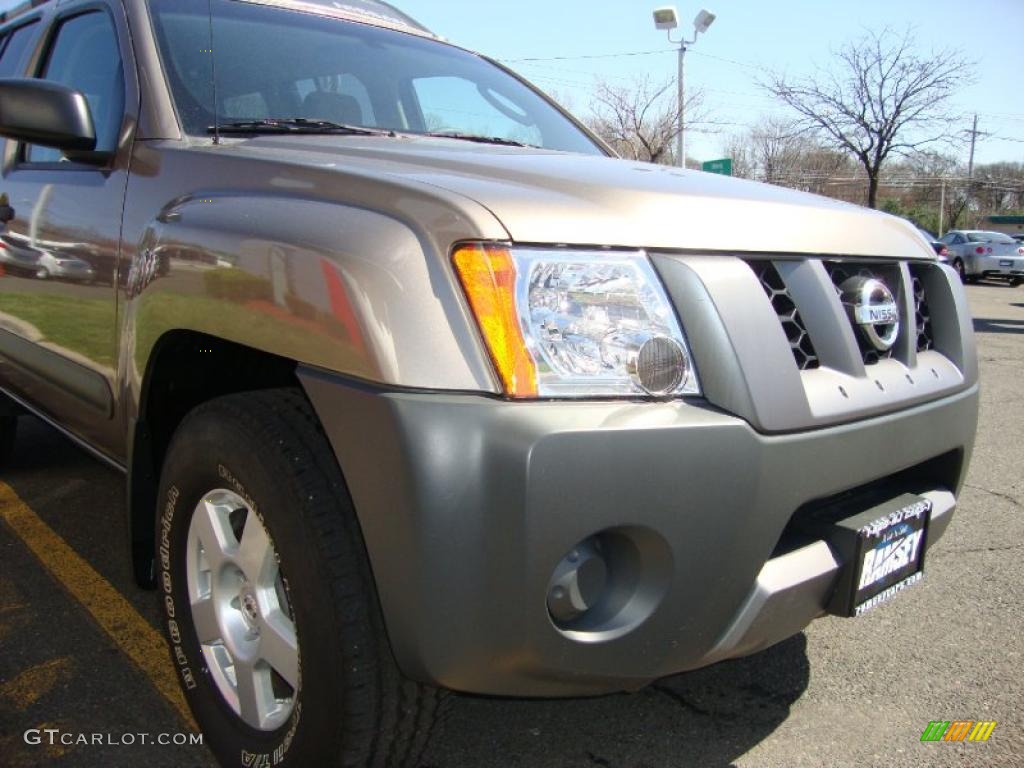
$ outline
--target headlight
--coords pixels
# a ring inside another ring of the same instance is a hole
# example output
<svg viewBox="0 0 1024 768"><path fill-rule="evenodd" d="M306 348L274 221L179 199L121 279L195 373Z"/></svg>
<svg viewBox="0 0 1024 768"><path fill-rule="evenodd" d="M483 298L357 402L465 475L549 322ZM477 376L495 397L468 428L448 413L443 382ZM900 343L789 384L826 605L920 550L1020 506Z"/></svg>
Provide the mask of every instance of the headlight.
<svg viewBox="0 0 1024 768"><path fill-rule="evenodd" d="M505 389L511 397L676 396L699 393L699 386L685 338L662 286L645 254L638 252L578 252L475 244L458 247L453 256L455 267Z"/></svg>

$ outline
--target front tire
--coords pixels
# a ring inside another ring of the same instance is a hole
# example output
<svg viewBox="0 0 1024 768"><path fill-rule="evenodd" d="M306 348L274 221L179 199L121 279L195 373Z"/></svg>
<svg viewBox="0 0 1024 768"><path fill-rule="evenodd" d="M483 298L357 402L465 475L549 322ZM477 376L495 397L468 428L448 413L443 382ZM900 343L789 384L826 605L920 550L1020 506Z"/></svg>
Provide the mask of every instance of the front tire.
<svg viewBox="0 0 1024 768"><path fill-rule="evenodd" d="M171 441L161 478L157 557L164 627L187 699L210 747L223 766L412 766L426 745L440 701L440 691L403 679L391 655L361 534L339 468L312 411L300 390L283 389L226 396L202 405L185 417Z"/></svg>

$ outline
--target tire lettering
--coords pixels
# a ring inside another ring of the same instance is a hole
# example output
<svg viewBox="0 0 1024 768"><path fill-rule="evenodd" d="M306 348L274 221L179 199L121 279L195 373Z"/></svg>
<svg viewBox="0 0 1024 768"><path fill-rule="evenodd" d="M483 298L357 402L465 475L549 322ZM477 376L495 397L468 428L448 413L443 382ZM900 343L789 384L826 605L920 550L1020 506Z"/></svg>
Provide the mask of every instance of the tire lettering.
<svg viewBox="0 0 1024 768"><path fill-rule="evenodd" d="M167 619L167 633L171 643L172 652L182 678L182 683L186 690L194 689L197 683L182 644L181 630L176 620L176 608L173 596L173 582L171 572L171 532L176 510L176 504L180 497L180 492L177 486L171 486L168 490L165 504L160 519L160 544L158 550L161 574L161 583L164 593L164 606Z"/></svg>

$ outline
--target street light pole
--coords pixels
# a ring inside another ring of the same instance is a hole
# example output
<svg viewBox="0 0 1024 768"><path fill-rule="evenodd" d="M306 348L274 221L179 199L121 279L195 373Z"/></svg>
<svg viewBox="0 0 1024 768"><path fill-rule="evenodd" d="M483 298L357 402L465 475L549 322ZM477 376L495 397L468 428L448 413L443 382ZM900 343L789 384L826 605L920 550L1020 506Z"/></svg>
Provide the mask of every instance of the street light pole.
<svg viewBox="0 0 1024 768"><path fill-rule="evenodd" d="M685 140L684 136L685 124L684 114L685 110L685 64L686 42L680 41L678 60L678 68L677 83L678 87L677 102L677 126L678 130L677 141L677 162L680 167L685 168Z"/></svg>
<svg viewBox="0 0 1024 768"><path fill-rule="evenodd" d="M685 56L688 46L693 45L701 33L706 32L715 19L715 15L705 10L700 11L693 22L694 30L693 40L686 40L684 36L677 41L672 39L672 30L678 27L678 15L674 7L666 6L655 10L653 15L656 28L667 31L669 43L678 44L677 103L677 140L676 145L677 163L681 168L685 168Z"/></svg>

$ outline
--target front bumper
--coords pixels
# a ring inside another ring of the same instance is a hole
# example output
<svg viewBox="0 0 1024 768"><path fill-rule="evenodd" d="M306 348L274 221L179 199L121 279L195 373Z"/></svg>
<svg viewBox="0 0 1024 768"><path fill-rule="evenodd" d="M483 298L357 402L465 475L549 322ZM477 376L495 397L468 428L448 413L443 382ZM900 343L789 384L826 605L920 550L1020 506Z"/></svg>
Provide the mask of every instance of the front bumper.
<svg viewBox="0 0 1024 768"><path fill-rule="evenodd" d="M797 632L824 610L842 564L824 541L802 541L792 533L794 515L809 504L854 489L928 494L936 507L927 543L931 547L946 528L974 440L978 401L976 385L931 402L849 424L780 435L762 435L744 421L697 401L661 403L508 402L487 396L380 391L308 368L299 374L343 468L365 538L393 651L403 671L415 679L466 692L527 696L583 695L638 688L656 678L756 651ZM640 597L624 609L625 620L582 633L557 628L546 605L551 573L578 541L607 530L633 543L632 563L627 569Z"/></svg>

